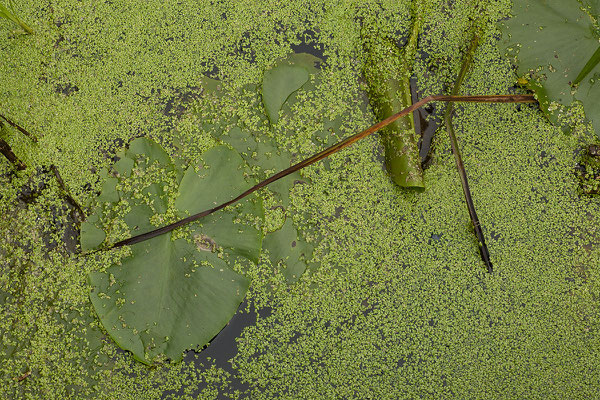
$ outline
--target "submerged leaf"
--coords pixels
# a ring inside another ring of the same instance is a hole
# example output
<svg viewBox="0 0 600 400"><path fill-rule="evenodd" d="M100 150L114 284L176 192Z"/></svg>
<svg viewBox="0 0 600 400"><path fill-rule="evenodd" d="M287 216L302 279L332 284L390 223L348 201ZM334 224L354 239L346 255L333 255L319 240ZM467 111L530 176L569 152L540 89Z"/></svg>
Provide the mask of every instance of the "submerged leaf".
<svg viewBox="0 0 600 400"><path fill-rule="evenodd" d="M573 100L581 100L588 118L593 122L596 132L600 135L600 109L596 105L600 98L600 87L597 83L600 73L598 65L598 49L600 36L592 18L582 7L578 0L515 0L513 8L514 17L506 22L506 30L510 37L507 41L509 50L517 50L518 74L536 94L541 108L551 121L557 123L561 106L569 106ZM592 2L595 6L588 8L589 12L598 12L597 2ZM599 15L592 15L597 20Z"/></svg>
<svg viewBox="0 0 600 400"><path fill-rule="evenodd" d="M256 261L260 252L262 237L261 231L248 221L264 218L260 201L245 200L238 205L224 210L186 228L187 236L177 230L131 246L132 254L120 262L100 272L90 274L89 279L92 289L90 297L103 326L119 346L132 352L135 358L144 363L151 363L161 354L174 361L181 360L183 350L205 345L227 324L245 295L249 281L231 268L234 260ZM120 169L118 179L121 186L109 187L110 193L116 192L127 205L126 213L122 218L132 232L140 233L156 228L152 221L169 210L169 197L163 183L145 180L147 174L158 171L166 176L179 176L165 151L157 144L146 139L136 139L114 169ZM191 166L180 181L178 198L175 202L176 213L183 216L203 210L229 199L247 188L248 184L244 178L244 162L236 152L222 145L209 150L203 155L204 164L199 175ZM82 246L92 247L101 240L96 221L90 220L81 235ZM119 187L129 187L131 191L120 190ZM113 215L107 207L105 216Z"/></svg>

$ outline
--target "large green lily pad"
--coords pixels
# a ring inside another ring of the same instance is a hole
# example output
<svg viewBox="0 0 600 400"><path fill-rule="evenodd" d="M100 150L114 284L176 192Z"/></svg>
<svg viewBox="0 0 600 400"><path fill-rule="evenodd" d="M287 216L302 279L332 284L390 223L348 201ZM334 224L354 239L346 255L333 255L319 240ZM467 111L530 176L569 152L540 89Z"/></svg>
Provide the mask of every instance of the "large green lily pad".
<svg viewBox="0 0 600 400"><path fill-rule="evenodd" d="M120 347L132 352L136 359L145 363L151 363L162 355L174 361L181 361L183 350L201 347L209 342L228 322L245 296L249 280L232 268L233 261L246 260L257 261L263 234L252 224L243 222L251 216L260 220L263 216L261 202L249 199L229 209L186 227L184 233L176 231L131 246L132 255L102 272L90 273L89 280L93 290L90 297L97 314L108 333ZM136 139L119 162L118 186L109 189L128 205L123 220L132 232L151 229L152 219L169 210L168 191L159 183L150 181L137 188L126 176L142 176L153 168L162 167L165 172L178 176L167 154L158 145L145 139ZM180 182L179 194L175 203L176 213L181 216L195 213L228 199L246 189L249 184L244 178L245 163L236 152L222 145L209 150L203 155L204 163L198 174L193 167L188 168ZM92 244L99 241L98 228L91 220L89 228L82 231L82 243ZM110 203L105 206L104 216L109 214ZM125 186L136 190L124 191Z"/></svg>
<svg viewBox="0 0 600 400"><path fill-rule="evenodd" d="M596 84L600 75L600 67L594 62L590 63L599 47L600 36L595 22L598 18L597 12L598 8L597 1L590 2L590 7L583 9L579 0L515 0L513 8L514 17L506 22L506 32L511 36L507 41L509 50L517 50L518 73L524 83L537 94L540 106L552 122L557 122L563 106L568 106L574 99L582 102L587 116L593 123L596 132L600 135L600 109L597 104L600 99L600 85ZM582 82L576 82L579 76Z"/></svg>

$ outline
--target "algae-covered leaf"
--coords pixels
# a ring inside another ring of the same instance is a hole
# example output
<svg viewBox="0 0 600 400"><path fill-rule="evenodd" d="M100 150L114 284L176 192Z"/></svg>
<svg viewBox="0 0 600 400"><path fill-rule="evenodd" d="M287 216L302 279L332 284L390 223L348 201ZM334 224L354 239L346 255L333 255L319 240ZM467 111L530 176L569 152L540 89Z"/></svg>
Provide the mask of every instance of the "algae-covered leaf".
<svg viewBox="0 0 600 400"><path fill-rule="evenodd" d="M291 166L291 162L292 158L290 153L284 150L279 150L276 144L272 138L266 137L258 138L236 126L227 132L216 135L221 141L228 144L236 150L246 163L250 166L256 166L260 168L260 177L263 178L278 172ZM289 192L295 181L303 179L298 171L269 185L268 188L279 196L284 207L287 207L289 202Z"/></svg>
<svg viewBox="0 0 600 400"><path fill-rule="evenodd" d="M294 226L290 218L286 218L284 225L278 230L270 233L265 236L263 243L263 248L268 250L270 260L272 265L280 267L282 272L288 283L296 282L306 269L307 263L313 251L313 246L306 242Z"/></svg>
<svg viewBox="0 0 600 400"><path fill-rule="evenodd" d="M304 85L310 79L310 74L316 72L315 63L320 62L320 59L309 54L303 53L292 55L277 64L276 66L265 72L262 85L262 93L263 103L270 121L273 125L277 123L279 116L279 111L286 100L290 95Z"/></svg>
<svg viewBox="0 0 600 400"><path fill-rule="evenodd" d="M407 45L401 50L392 39L385 36L375 28L369 25L364 25L361 32L365 56L365 62L363 72L367 84L369 100L378 119L383 120L412 104L411 98L410 79L414 62L419 25L415 22ZM385 161L388 173L394 182L401 187L420 189L424 188L423 174L419 153L418 142L419 138L416 132L412 112L406 116L399 119L382 129L381 136L385 151Z"/></svg>
<svg viewBox="0 0 600 400"><path fill-rule="evenodd" d="M263 220L261 201L244 200L241 204L227 209L184 228L184 232L174 231L131 246L132 254L101 272L88 275L92 290L90 297L97 314L106 330L119 346L133 353L137 360L149 364L163 355L174 361L181 360L183 351L205 345L226 325L245 296L249 281L231 268L234 260L257 261L263 235L253 222ZM120 200L128 206L120 209L121 213L112 216L125 222L131 232L139 233L155 228L157 213L169 210L169 192L162 183L148 178L163 176L167 178L181 175L174 171L169 157L159 145L146 139L136 139L124 156L134 161L121 163L117 186ZM244 163L236 152L221 145L204 153L204 166L198 174L191 166L180 181L174 212L182 217L228 199L246 189L248 184L244 178ZM82 234L82 243L94 243L99 240L85 230ZM104 212L105 218L111 217L110 212ZM123 165L132 167L129 172Z"/></svg>
<svg viewBox="0 0 600 400"><path fill-rule="evenodd" d="M587 117L593 122L596 132L600 135L600 109L596 106L600 97L600 86L596 84L600 75L596 54L598 49L600 36L592 16L597 20L598 15L589 15L598 9L596 2L586 11L578 0L514 0L513 17L506 22L506 31L510 36L507 40L509 50L517 50L518 74L537 95L541 108L552 122L556 123L562 106L568 106L574 100L582 101Z"/></svg>
<svg viewBox="0 0 600 400"><path fill-rule="evenodd" d="M251 185L243 178L246 168L243 160L238 153L224 146L218 146L206 151L203 155L204 165L201 176L191 167L187 170L180 184L179 195L175 203L176 208L181 211L181 217L200 212L230 200L245 190ZM261 199L243 199L235 208L228 211L210 215L201 220L201 227L197 228L195 239L200 238L209 244L215 244L221 247L231 255L239 256L257 262L261 247L262 235L257 228L249 224L236 223L235 219L242 219L246 216L251 216L263 219L263 209Z"/></svg>
<svg viewBox="0 0 600 400"><path fill-rule="evenodd" d="M274 140L267 137L256 139L252 134L242 131L239 127L235 127L226 135L222 135L220 138L240 152L241 156L248 165L260 167L262 177L270 176L291 166L292 162L292 158L290 153L284 150L279 150ZM270 184L267 188L278 195L284 207L287 207L289 202L289 191L296 181L303 180L300 172L295 172Z"/></svg>

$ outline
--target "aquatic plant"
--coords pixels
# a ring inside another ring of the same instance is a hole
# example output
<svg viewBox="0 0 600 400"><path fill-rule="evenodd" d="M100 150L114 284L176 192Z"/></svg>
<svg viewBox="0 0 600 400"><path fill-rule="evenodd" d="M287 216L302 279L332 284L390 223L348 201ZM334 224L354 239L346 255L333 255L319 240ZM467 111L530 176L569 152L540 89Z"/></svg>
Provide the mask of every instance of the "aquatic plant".
<svg viewBox="0 0 600 400"><path fill-rule="evenodd" d="M16 156L13 151L10 145L1 136L7 133L7 129L6 125L10 126L16 129L23 134L29 138L34 142L37 142L37 138L26 130L17 124L6 117L0 114L0 153L5 156L6 159L14 165L17 170L22 170L26 168L25 163Z"/></svg>
<svg viewBox="0 0 600 400"><path fill-rule="evenodd" d="M247 197L270 184L282 184L282 179L288 177L288 182L277 191L284 201L290 186L289 176L314 163L389 125L395 125L387 132L386 159L394 181L401 186L423 187L411 112L431 101L448 101L445 119L473 226L477 235L482 258L491 273L492 266L472 200L452 123L453 102L533 102L531 95L482 96L459 96L458 92L469 67L479 37L475 34L451 95L430 96L411 105L409 95L407 58L413 58L419 29L416 21L406 48L402 52L390 43L379 44L369 57L365 68L372 104L383 121L328 148L294 165L269 139L245 131L243 126L225 130L220 126L213 130L214 137L231 147L216 147L203 154L204 163L199 173L191 166L183 174L159 145L141 138L134 141L115 166L112 175L105 173L105 182L98 202L105 205L82 226L82 250L107 249L132 246L132 253L120 263L109 267L106 271L91 274L92 302L105 328L118 345L132 352L137 360L150 364L161 357L179 361L185 349L200 348L219 332L235 312L248 287L248 282L236 263L242 260L256 264L264 248L275 257L270 261L276 263L297 247L286 278L292 282L304 271L311 246L299 246L302 241L288 219L274 234L265 236L261 223L264 212L259 199ZM294 93L309 83L311 75L317 72L314 57L300 53L282 61L265 73L260 93L268 124L276 126L286 103L292 101ZM391 70L381 72L373 56L383 53L400 59L400 81L396 80ZM245 190L249 182L242 176L252 176L248 166L257 166L264 171L280 170ZM136 176L156 176L157 171L170 178L170 183L157 184L155 180L144 180L144 186L136 187ZM211 95L219 96L219 82L205 79L204 86L211 89ZM390 132L408 132L407 143L397 141ZM126 233L129 238L109 243ZM401 153L406 147L411 147L405 155Z"/></svg>
<svg viewBox="0 0 600 400"><path fill-rule="evenodd" d="M422 24L422 8L413 3L412 9L410 33L406 44L400 49L392 39L376 29L373 21L364 21L361 30L361 37L366 55L363 71L367 84L370 102L378 119L383 120L391 116L396 112L412 105L410 80L416 55L418 38ZM393 122L382 130L381 135L385 151L385 161L388 173L398 186L424 189L423 173L419 156L418 144L420 135L415 130L413 115L409 114Z"/></svg>
<svg viewBox="0 0 600 400"><path fill-rule="evenodd" d="M541 108L549 119L554 123L559 123L568 112L567 108L574 100L582 102L587 117L592 121L596 134L600 136L600 109L597 105L600 98L600 86L598 82L600 75L598 64L600 60L600 31L598 27L600 12L596 1L582 2L578 0L514 0L513 17L503 24L506 46L515 61L520 83L535 92Z"/></svg>
<svg viewBox="0 0 600 400"><path fill-rule="evenodd" d="M0 17L7 19L19 25L23 29L25 33L29 34L33 34L34 32L29 26L18 17L14 10L13 0L9 0L9 7L5 6L4 4L0 3Z"/></svg>
<svg viewBox="0 0 600 400"><path fill-rule="evenodd" d="M240 269L240 265L258 262L261 254L277 269L284 260L281 272L287 282L294 283L305 270L312 248L299 234L288 216L281 227L267 234L263 226L263 209L261 199L257 197L240 202L236 196L252 182L250 166L271 170L290 164L290 153L278 151L268 138L256 138L236 127L227 131L214 130L215 137L227 144L213 147L202 155L203 163L198 166L190 166L184 172L174 165L169 156L159 144L144 138L134 140L110 171L103 171L104 181L95 212L81 227L81 248L85 251L131 245L131 253L119 263L89 275L92 291L90 298L98 316L108 333L121 348L132 352L136 360L149 364L164 357L174 361L181 360L184 349L201 349L226 325L245 296L249 282ZM314 65L314 56L297 55L281 63L264 76L263 100L270 119L274 121L286 99L306 81L298 78ZM289 190L294 181L283 180L274 188L286 207ZM220 95L218 81L206 79L204 85L209 95ZM174 230L198 219L195 215L204 210L223 210L220 214L206 213L200 223L192 224L179 231ZM146 232L111 245L104 242L125 233L133 236L138 232ZM177 223L155 230L155 226L175 217L182 218ZM294 86L285 84L294 80Z"/></svg>

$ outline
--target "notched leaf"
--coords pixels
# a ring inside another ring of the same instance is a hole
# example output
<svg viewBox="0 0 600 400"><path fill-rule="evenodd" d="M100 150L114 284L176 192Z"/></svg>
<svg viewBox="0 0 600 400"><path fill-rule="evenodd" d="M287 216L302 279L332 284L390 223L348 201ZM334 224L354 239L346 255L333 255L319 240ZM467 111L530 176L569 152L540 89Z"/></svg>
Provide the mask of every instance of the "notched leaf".
<svg viewBox="0 0 600 400"><path fill-rule="evenodd" d="M294 54L279 62L276 66L265 72L262 85L262 95L263 103L271 124L276 124L279 118L279 111L290 95L300 88L309 81L310 74L318 71L315 65L322 60L309 54L302 53L300 54Z"/></svg>
<svg viewBox="0 0 600 400"><path fill-rule="evenodd" d="M240 204L210 216L185 228L190 240L181 238L181 232L176 231L130 246L133 254L101 272L89 274L91 289L90 298L98 316L107 332L120 347L131 352L138 361L149 364L165 358L181 361L183 350L203 347L226 325L245 296L249 280L232 269L228 261L239 260L255 262L258 258L262 241L261 230L246 221L245 216L253 216L261 221L263 217L262 204L259 199L247 199ZM168 183L148 181L148 175L178 181L176 169L167 153L158 144L146 139L135 139L121 161L130 158L134 164L125 161L113 168L119 173L117 178L109 177L109 194L118 193L117 204L108 204L82 226L81 245L87 249L97 246L104 240L100 215L115 221L123 220L132 234L144 233L156 227L150 222L160 216L154 213L169 211ZM232 198L247 188L249 184L244 177L245 164L237 152L224 146L217 146L203 154L204 167L201 176L190 166L179 183L179 195L175 202L176 212L181 216L202 211ZM111 206L122 213L110 213ZM109 198L102 190L101 199ZM128 177L127 170L135 172Z"/></svg>
<svg viewBox="0 0 600 400"><path fill-rule="evenodd" d="M553 123L559 123L559 117L574 100L582 101L586 115L592 122L596 131L600 136L600 109L596 105L600 99L600 86L596 84L600 71L598 64L600 59L598 30L594 22L598 20L598 8L595 1L589 3L593 5L583 10L579 0L515 0L513 7L514 16L504 25L506 50L516 53L518 67L517 72L520 78L528 88L536 93L542 110Z"/></svg>

